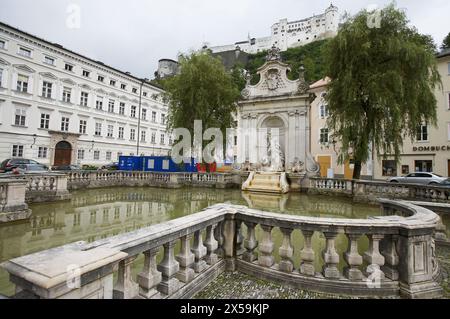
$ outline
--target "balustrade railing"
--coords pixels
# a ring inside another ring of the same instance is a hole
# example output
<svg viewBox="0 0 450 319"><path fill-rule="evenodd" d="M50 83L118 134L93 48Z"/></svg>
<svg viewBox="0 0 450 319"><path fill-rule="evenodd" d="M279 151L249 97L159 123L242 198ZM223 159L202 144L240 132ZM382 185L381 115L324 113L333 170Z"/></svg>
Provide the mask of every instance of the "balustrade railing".
<svg viewBox="0 0 450 319"><path fill-rule="evenodd" d="M450 188L442 186L413 184L404 184L374 181L350 180L319 178L311 178L309 192L312 193L332 193L353 195L358 200L363 200L376 202L376 199L380 197L417 200L425 200L443 202L450 202Z"/></svg>
<svg viewBox="0 0 450 319"><path fill-rule="evenodd" d="M213 206L199 213L89 244L82 242L11 260L1 265L11 274L10 279L24 295L46 298L78 297L121 298L186 298L192 296L204 287L222 271L241 271L265 279L296 287L331 293L372 296L439 297L443 291L434 279L440 274L434 251L433 233L440 217L427 209L402 201L380 200L380 204L386 216L374 217L366 220L319 218L285 215L254 210L241 206L222 204ZM67 280L74 278L75 273L80 278L81 286L67 285ZM112 274L117 270L117 282L112 289ZM133 276L132 267L142 267L137 276ZM68 266L76 268L76 272L64 270ZM90 285L100 288L94 289L82 289ZM280 241L275 240L275 234L281 234ZM345 251L341 250L342 243L346 243ZM143 256L143 264L136 262ZM78 265L66 265L75 261ZM344 235L346 240L338 242Z"/></svg>
<svg viewBox="0 0 450 319"><path fill-rule="evenodd" d="M88 188L95 188L115 186L150 186L181 187L184 185L191 185L214 186L220 188L229 187L233 185L233 179L231 174L213 173L176 173L154 172L142 172L132 171L134 172L118 171L105 172L99 171L83 171L79 172L71 172L67 173L69 189Z"/></svg>

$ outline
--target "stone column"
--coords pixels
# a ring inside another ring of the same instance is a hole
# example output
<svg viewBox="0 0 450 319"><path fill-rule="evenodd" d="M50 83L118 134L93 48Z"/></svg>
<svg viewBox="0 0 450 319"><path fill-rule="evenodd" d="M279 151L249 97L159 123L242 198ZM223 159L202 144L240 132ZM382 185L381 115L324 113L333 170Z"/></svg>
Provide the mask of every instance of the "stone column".
<svg viewBox="0 0 450 319"><path fill-rule="evenodd" d="M208 265L213 265L217 263L218 261L218 254L217 256L216 251L218 248L218 243L214 237L214 229L218 226L216 225L211 225L213 226L208 226L206 229L206 234L205 245L207 249L206 261Z"/></svg>
<svg viewBox="0 0 450 319"><path fill-rule="evenodd" d="M268 268L272 267L274 263L274 258L272 254L274 249L274 244L272 238L272 234L271 234L273 227L271 226L265 225L261 225L261 227L263 231L262 240L259 246L259 254L258 261L259 265Z"/></svg>
<svg viewBox="0 0 450 319"><path fill-rule="evenodd" d="M335 245L337 234L336 232L323 232L326 239L326 247L323 253L324 265L323 270L323 274L325 278L336 279L340 279L340 274L337 266L339 263L339 256L336 250Z"/></svg>
<svg viewBox="0 0 450 319"><path fill-rule="evenodd" d="M190 241L193 235L189 234L181 238L181 246L180 253L176 257L176 259L180 265L180 269L176 276L182 282L187 283L191 281L194 277L195 273L192 268L195 260L195 255L191 252L190 245Z"/></svg>
<svg viewBox="0 0 450 319"><path fill-rule="evenodd" d="M207 267L206 262L203 257L205 257L207 252L207 248L203 245L203 240L202 236L201 231L196 231L194 234L194 239L193 248L190 250L194 253L195 257L194 269L196 273L200 273L201 272Z"/></svg>
<svg viewBox="0 0 450 319"><path fill-rule="evenodd" d="M315 275L315 269L314 265L315 257L315 253L312 246L312 237L314 233L314 231L310 230L302 230L302 233L304 237L304 247L302 250L300 255L302 260L300 268L300 273L304 275L313 276Z"/></svg>
<svg viewBox="0 0 450 319"><path fill-rule="evenodd" d="M137 279L139 286L139 295L145 298L150 299L155 299L160 298L160 293L156 290L157 285L161 282L162 276L160 272L157 269L156 257L159 251L159 247L144 252L145 259L144 260L144 266L142 272L138 275Z"/></svg>
<svg viewBox="0 0 450 319"><path fill-rule="evenodd" d="M293 271L294 267L292 259L293 255L293 248L291 242L291 235L293 230L291 229L282 228L280 229L283 234L283 242L280 248L279 249L279 254L282 260L280 261L279 266L279 270L284 271L282 272L290 273Z"/></svg>
<svg viewBox="0 0 450 319"><path fill-rule="evenodd" d="M139 287L137 283L132 279L131 266L134 261L138 256L131 256L119 262L118 277L117 283L113 291L113 299L131 299L135 297L139 294Z"/></svg>
<svg viewBox="0 0 450 319"><path fill-rule="evenodd" d="M347 233L348 241L349 243L347 252L344 255L344 259L348 265L344 270L344 275L350 280L362 280L363 276L362 272L359 268L363 263L363 257L359 254L358 249L358 240L362 235L358 233Z"/></svg>
<svg viewBox="0 0 450 319"><path fill-rule="evenodd" d="M306 163L306 156L308 151L309 153L309 130L308 125L309 127L308 114L306 110L305 111L301 111L299 114L299 129L298 127L299 141L298 139L299 151L298 149L299 154L298 156L300 161Z"/></svg>
<svg viewBox="0 0 450 319"><path fill-rule="evenodd" d="M286 150L286 165L287 169L291 169L291 164L296 156L300 158L296 152L297 151L298 152L300 146L298 144L298 137L296 133L297 128L296 127L296 113L295 111L292 111L288 112L288 129L287 127L288 134L288 138L286 142L287 149Z"/></svg>
<svg viewBox="0 0 450 319"><path fill-rule="evenodd" d="M179 263L175 260L174 255L174 248L177 241L173 241L168 243L164 244L164 257L162 262L157 266L157 270L159 270L162 274L162 280L158 287L158 291L166 295L171 295L179 289L180 285L179 280L175 276L179 269Z"/></svg>
<svg viewBox="0 0 450 319"><path fill-rule="evenodd" d="M248 262L252 262L256 260L257 260L257 255L254 251L258 245L258 241L256 239L256 234L255 230L256 224L257 223L245 222L245 224L247 227L247 237L244 242L244 246L246 250L243 255L243 260Z"/></svg>

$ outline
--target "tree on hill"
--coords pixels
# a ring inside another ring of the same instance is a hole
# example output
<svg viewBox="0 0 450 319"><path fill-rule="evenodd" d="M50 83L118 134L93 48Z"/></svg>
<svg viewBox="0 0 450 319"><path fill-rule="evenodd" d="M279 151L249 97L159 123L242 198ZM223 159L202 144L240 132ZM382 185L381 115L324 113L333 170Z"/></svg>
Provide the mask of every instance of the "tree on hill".
<svg viewBox="0 0 450 319"><path fill-rule="evenodd" d="M327 96L329 111L328 125L334 140L342 144L338 160L341 165L352 158L355 162L354 179L360 179L361 165L369 160L370 144L377 154L393 155L398 162L404 138L415 138L418 126L424 123L436 125L436 99L434 93L435 87L440 84L440 76L437 69L435 57L435 47L431 37L419 34L415 28L408 26L408 21L404 13L390 5L381 10L381 28L369 28L368 24L370 12L362 11L342 25L336 37L330 41L326 51L327 75L332 79Z"/></svg>

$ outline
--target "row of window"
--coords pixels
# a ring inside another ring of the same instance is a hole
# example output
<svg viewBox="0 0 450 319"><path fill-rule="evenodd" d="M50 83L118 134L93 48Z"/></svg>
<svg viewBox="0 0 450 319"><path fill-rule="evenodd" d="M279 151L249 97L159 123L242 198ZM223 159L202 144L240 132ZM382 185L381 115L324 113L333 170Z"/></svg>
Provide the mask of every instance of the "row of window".
<svg viewBox="0 0 450 319"><path fill-rule="evenodd" d="M13 158L22 158L24 155L24 145L18 145L14 144L16 145L12 145L12 152L11 154ZM47 159L49 154L48 147L42 147L38 147L38 159ZM82 149L77 150L77 160L86 160L86 150ZM93 155L93 160L99 161L104 159L102 158L103 153L99 150L94 150ZM104 158L107 161L111 161L113 158L113 151L105 151L104 154ZM117 152L116 159L118 160L123 154L122 152ZM130 153L130 156L134 156L134 153Z"/></svg>
<svg viewBox="0 0 450 319"><path fill-rule="evenodd" d="M29 59L33 58L33 50L22 46L18 46L17 54L21 56ZM57 59L47 55L43 55L43 63L47 65L55 67L56 65ZM64 62L64 70L70 72L74 72L74 65L68 62ZM90 78L92 73L91 71L82 68L81 74L83 77ZM98 73L97 78L98 82L105 83L105 76ZM6 41L0 39L0 49L7 49L7 45ZM109 85L115 87L117 86L117 80L113 79L109 79ZM121 82L120 89L127 91L127 84ZM138 94L138 87L132 87L131 92L134 94ZM143 96L148 96L148 92L143 91Z"/></svg>
<svg viewBox="0 0 450 319"><path fill-rule="evenodd" d="M29 80L27 76L19 74L17 81L17 91L26 93L28 90L28 86ZM41 96L45 98L51 99L52 97L53 83L45 81L43 81ZM68 87L64 87L62 95L62 101L66 103L70 103L72 96L72 89ZM82 91L80 95L80 106L88 107L89 92ZM108 102L108 113L116 113L116 101L111 99ZM95 109L103 111L103 103L104 99L102 96L98 96L95 105ZM124 102L120 102L118 112L119 115L125 115L126 106ZM130 106L130 118L136 118L137 106ZM141 119L145 121L147 120L147 109L143 108L142 110ZM157 112L152 110L152 122L155 123L157 122ZM161 114L160 120L162 125L165 125L166 118L165 114ZM2 69L0 69L0 87L1 85L1 79Z"/></svg>

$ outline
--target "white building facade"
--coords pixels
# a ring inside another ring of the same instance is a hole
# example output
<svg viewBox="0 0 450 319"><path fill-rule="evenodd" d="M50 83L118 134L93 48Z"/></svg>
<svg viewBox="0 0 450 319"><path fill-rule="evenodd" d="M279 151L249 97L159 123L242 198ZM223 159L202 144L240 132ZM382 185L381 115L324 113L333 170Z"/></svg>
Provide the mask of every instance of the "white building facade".
<svg viewBox="0 0 450 319"><path fill-rule="evenodd" d="M237 46L243 51L250 54L254 54L265 50L269 50L273 45L282 51L286 51L287 49L305 45L312 42L328 38L333 37L337 34L340 20L339 11L337 7L331 4L329 8L327 8L323 14L317 15L304 19L290 22L286 19L282 19L271 27L271 35L266 37L256 38L250 38L247 40L228 45L211 47L209 49L214 53L235 50Z"/></svg>
<svg viewBox="0 0 450 319"><path fill-rule="evenodd" d="M169 137L166 131L166 116L169 108L163 101L162 90L141 79L98 62L2 23L0 23L0 160L17 157L32 159L47 165L87 164L97 166L116 161L120 155L167 155L171 147Z"/></svg>

